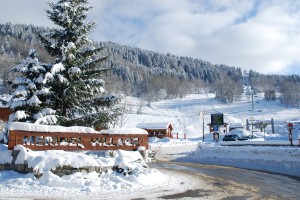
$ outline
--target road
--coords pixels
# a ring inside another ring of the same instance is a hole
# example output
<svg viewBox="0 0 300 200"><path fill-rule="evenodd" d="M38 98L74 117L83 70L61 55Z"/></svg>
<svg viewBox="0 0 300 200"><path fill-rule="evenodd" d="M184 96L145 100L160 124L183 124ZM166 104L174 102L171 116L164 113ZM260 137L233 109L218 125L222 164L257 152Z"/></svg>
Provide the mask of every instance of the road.
<svg viewBox="0 0 300 200"><path fill-rule="evenodd" d="M300 199L300 195L299 191L300 187L300 179L286 176L266 173L257 171L227 167L207 165L193 163L173 162L175 154L183 156L184 152L170 152L167 148L163 148L158 151L157 155L158 161L150 165L167 173L179 173L190 177L191 182L196 182L198 178L200 180L210 189L203 189L203 183L198 186L195 184L191 184L190 187L187 187L185 192L176 193L171 195L160 196L161 199L170 199L187 198L191 197L197 199L224 199L228 200L243 199ZM193 149L195 147L186 147L185 150L189 148ZM170 149L174 151L174 147Z"/></svg>

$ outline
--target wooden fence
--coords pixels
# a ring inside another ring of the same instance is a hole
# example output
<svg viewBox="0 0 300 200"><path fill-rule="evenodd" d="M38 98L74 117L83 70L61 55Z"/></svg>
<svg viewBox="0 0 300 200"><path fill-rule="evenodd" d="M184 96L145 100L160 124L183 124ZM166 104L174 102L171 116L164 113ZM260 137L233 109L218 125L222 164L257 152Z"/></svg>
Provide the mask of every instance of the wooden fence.
<svg viewBox="0 0 300 200"><path fill-rule="evenodd" d="M144 134L121 134L89 133L77 133L55 132L36 132L17 130L10 130L9 136L8 149L12 151L15 145L21 145L32 150L65 150L69 151L88 150L137 150L140 145L148 149L148 135Z"/></svg>

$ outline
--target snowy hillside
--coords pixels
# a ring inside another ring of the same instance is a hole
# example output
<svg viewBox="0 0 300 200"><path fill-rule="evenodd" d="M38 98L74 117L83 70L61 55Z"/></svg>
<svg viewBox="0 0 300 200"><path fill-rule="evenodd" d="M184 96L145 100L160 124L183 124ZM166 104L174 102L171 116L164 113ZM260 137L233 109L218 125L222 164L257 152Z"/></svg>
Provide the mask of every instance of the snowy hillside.
<svg viewBox="0 0 300 200"><path fill-rule="evenodd" d="M205 132L205 138L212 140L212 134L209 134L209 127L206 125L211 122L210 115L216 113L224 113L224 122L231 124L232 123L242 123L245 130L246 126L246 119L250 120L252 116L255 121L269 121L273 118L275 126L275 134L267 134L272 132L270 126L266 127L266 134L262 133L258 129L254 129L254 134L263 137L265 134L266 140L288 140L287 122L294 122L294 138L296 140L300 126L300 108L287 107L279 102L278 100L274 102L268 102L263 99L263 93L254 98L254 109L252 112L252 102L250 97L246 95L243 96L241 101L231 104L221 104L215 99L213 94L193 94L181 99L167 100L152 103L150 107L145 106L141 109L142 114L136 114L136 113L140 103L138 99L132 98L127 98L126 103L128 107L128 114L125 115L126 121L123 127L134 127L139 123L144 122L153 122L170 121L175 129L172 133L179 133L179 137L183 138L185 133L187 138L198 138L202 139L202 119L199 114L202 110L205 114L204 116ZM221 140L224 135L225 134L221 134Z"/></svg>

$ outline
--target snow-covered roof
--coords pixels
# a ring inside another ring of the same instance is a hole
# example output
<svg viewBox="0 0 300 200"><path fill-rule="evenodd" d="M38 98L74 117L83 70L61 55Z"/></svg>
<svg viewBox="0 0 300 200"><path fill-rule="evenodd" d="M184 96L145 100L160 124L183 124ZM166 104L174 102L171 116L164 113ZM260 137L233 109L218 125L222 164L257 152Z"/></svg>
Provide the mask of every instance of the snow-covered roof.
<svg viewBox="0 0 300 200"><path fill-rule="evenodd" d="M170 122L151 122L149 123L141 123L137 124L137 128L148 129L166 129L170 126L172 126Z"/></svg>
<svg viewBox="0 0 300 200"><path fill-rule="evenodd" d="M100 133L107 134L141 134L148 135L148 132L140 128L110 128L112 129L101 130Z"/></svg>
<svg viewBox="0 0 300 200"><path fill-rule="evenodd" d="M86 133L100 133L95 130L89 127L74 126L70 127L66 127L54 125L43 125L30 123L16 122L12 122L9 126L9 130L19 130L37 132L67 132Z"/></svg>
<svg viewBox="0 0 300 200"><path fill-rule="evenodd" d="M138 128L114 128L110 129L102 130L99 132L93 129L94 128L78 126L66 127L55 125L43 125L30 123L16 122L11 122L9 126L9 130L18 130L36 132L64 132L85 133L92 133L113 134L141 134L148 135L148 132L142 129Z"/></svg>

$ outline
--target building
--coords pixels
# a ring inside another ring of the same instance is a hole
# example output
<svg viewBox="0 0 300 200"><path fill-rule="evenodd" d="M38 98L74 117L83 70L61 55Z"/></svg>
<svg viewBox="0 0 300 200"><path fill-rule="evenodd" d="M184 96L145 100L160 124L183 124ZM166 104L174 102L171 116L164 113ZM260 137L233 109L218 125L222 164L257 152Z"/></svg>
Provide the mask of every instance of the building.
<svg viewBox="0 0 300 200"><path fill-rule="evenodd" d="M0 120L4 121L4 122L8 121L10 113L11 114L12 113L10 109L7 107L0 106Z"/></svg>
<svg viewBox="0 0 300 200"><path fill-rule="evenodd" d="M167 137L172 138L172 134L171 133L173 129L173 127L171 123L169 122L154 122L150 123L141 123L137 125L137 128L140 128L145 130L148 132L148 136L151 137L163 138Z"/></svg>

